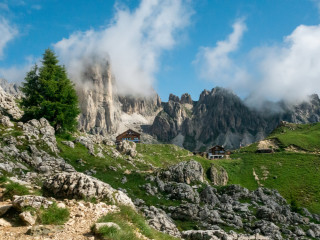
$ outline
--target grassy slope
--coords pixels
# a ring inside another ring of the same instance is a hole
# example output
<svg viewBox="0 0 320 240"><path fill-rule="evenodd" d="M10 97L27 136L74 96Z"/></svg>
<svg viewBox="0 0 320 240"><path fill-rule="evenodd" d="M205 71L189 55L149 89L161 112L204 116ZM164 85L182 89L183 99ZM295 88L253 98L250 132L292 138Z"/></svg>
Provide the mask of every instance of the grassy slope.
<svg viewBox="0 0 320 240"><path fill-rule="evenodd" d="M275 188L289 201L296 200L300 207L306 207L315 213L320 213L320 190L319 186L320 178L320 156L312 153L320 151L320 123L314 124L291 124L275 129L268 139L275 139L278 143L280 147L279 151L273 154L256 154L257 147L256 143L242 149L232 156L233 160L219 160L215 162L224 167L227 171L229 175L229 184L239 184L252 190L257 188L258 184L253 175L253 168L260 179L260 183L269 188ZM307 153L284 152L284 148L292 145L295 146L307 152ZM261 180L265 172L267 179Z"/></svg>
<svg viewBox="0 0 320 240"><path fill-rule="evenodd" d="M288 127L280 127L274 130L268 138L277 140L281 143L283 147L287 147L291 145L297 146L304 150L312 152L315 151L320 152L320 123L316 123L314 124L289 124Z"/></svg>
<svg viewBox="0 0 320 240"><path fill-rule="evenodd" d="M281 127L275 130L268 138L276 139L281 147L280 151L273 154L256 154L257 144L253 144L232 155L232 160L215 160L214 163L224 167L227 171L229 175L229 184L239 184L252 190L257 188L258 184L253 175L253 169L260 179L259 181L263 186L277 189L289 202L295 199L300 207L306 207L315 213L320 213L320 191L319 187L320 177L319 171L320 165L320 156L312 153L320 150L320 123L316 124L302 125L290 125L286 127ZM62 151L61 156L68 160L79 171L84 171L88 169L95 169L97 172L94 176L110 184L115 188L122 188L127 190L130 197L144 199L148 205L179 205L179 201L163 199L147 195L141 186L146 183L145 177L151 169L149 163L158 168L164 168L170 165L183 161L193 159L200 162L206 171L210 166L212 161L193 155L186 150L171 145L163 144L156 145L150 144L138 144L137 149L144 163L139 163L135 162L136 167L132 166L126 159L121 158L115 159L107 155L105 158L96 158L90 155L85 147L77 143L74 150L60 143L62 139L57 138L59 147ZM284 148L294 145L309 152L311 153L296 153L284 151ZM80 158L86 162L85 166L81 166L75 162ZM120 165L124 167L115 171L110 170L109 166L119 166ZM129 180L122 185L121 179L124 175ZM112 147L105 147L105 151L110 152ZM131 174L124 174L125 170L130 170Z"/></svg>

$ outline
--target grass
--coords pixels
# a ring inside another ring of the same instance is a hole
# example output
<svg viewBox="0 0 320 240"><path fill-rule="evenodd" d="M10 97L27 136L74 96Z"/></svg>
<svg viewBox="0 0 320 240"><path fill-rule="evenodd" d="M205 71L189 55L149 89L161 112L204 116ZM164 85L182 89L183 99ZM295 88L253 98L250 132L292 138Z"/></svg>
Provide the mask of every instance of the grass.
<svg viewBox="0 0 320 240"><path fill-rule="evenodd" d="M130 207L126 206L120 206L120 212L111 213L99 219L98 222L111 222L115 223L119 225L121 229L119 230L113 227L109 228L110 227L104 227L99 230L99 234L105 239L120 240L137 240L142 239L137 236L136 232L139 232L146 237L150 239L161 240L171 240L178 239L173 237L166 234L160 232L150 227L145 220L143 216L142 216Z"/></svg>
<svg viewBox="0 0 320 240"><path fill-rule="evenodd" d="M3 194L3 199L12 199L14 195L18 195L20 196L25 195L29 195L30 193L29 189L27 187L22 185L18 183L12 182L8 182L10 183L4 184L5 190Z"/></svg>
<svg viewBox="0 0 320 240"><path fill-rule="evenodd" d="M258 176L260 184L268 188L277 189L280 193L288 202L295 201L298 207L305 207L313 212L320 213L320 191L319 187L320 177L319 173L320 167L320 156L313 154L292 153L284 152L278 152L280 153L268 154L242 153L232 155L236 159L226 160L217 160L215 163L225 168L229 176L229 180L228 184L239 184L251 190L255 190L258 186L258 183L255 179L253 173L253 169ZM265 175L267 178L263 179Z"/></svg>
<svg viewBox="0 0 320 240"><path fill-rule="evenodd" d="M44 224L62 225L63 224L67 221L68 221L70 214L68 209L66 208L59 208L55 202L54 203L47 208L48 209L41 208L39 211L39 218L41 223Z"/></svg>

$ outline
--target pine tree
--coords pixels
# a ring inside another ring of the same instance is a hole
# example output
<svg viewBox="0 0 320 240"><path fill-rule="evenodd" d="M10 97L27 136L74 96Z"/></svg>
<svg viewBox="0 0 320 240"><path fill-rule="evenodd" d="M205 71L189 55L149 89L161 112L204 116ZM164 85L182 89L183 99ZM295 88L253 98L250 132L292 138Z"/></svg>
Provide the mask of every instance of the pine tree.
<svg viewBox="0 0 320 240"><path fill-rule="evenodd" d="M23 118L26 120L34 119L39 119L42 117L46 118L55 129L57 132L75 131L77 123L77 117L80 112L79 109L77 95L73 83L69 80L64 66L58 65L59 61L52 50L47 49L43 55L42 65L39 69L36 64L26 76L25 81L21 89L24 95L22 99L21 104L25 113Z"/></svg>

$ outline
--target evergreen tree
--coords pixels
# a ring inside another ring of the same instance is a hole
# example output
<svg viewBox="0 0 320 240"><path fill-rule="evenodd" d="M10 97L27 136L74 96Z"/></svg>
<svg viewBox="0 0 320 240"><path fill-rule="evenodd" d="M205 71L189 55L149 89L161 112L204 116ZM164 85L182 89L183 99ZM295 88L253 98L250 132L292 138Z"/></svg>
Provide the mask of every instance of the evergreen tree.
<svg viewBox="0 0 320 240"><path fill-rule="evenodd" d="M53 51L47 48L43 56L42 65L39 69L36 64L26 76L25 81L21 89L24 94L21 104L25 113L23 118L26 120L34 119L39 119L42 117L46 118L55 129L57 132L73 131L76 129L77 121L77 117L79 113L78 101L76 92L74 88L74 84L67 78L65 67L58 65L58 60Z"/></svg>

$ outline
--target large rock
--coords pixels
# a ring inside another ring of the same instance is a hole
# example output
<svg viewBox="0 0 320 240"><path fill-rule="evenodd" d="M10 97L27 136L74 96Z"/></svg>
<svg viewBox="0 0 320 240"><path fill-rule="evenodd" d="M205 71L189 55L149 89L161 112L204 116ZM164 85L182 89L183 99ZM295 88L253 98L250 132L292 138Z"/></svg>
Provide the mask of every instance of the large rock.
<svg viewBox="0 0 320 240"><path fill-rule="evenodd" d="M169 198L179 200L185 200L190 202L199 203L200 201L199 195L197 191L194 191L192 187L189 185L184 183L180 183L170 182L166 184L165 183L164 190L168 195Z"/></svg>
<svg viewBox="0 0 320 240"><path fill-rule="evenodd" d="M32 214L30 211L26 211L21 213L20 212L19 216L23 222L27 225L31 226L35 224L37 219L37 216Z"/></svg>
<svg viewBox="0 0 320 240"><path fill-rule="evenodd" d="M166 170L160 172L160 178L161 178L165 181L172 181L180 183L188 183L186 184L203 182L204 180L203 176L204 172L204 171L200 163L196 161L192 160L191 161L181 162L175 165L171 166Z"/></svg>
<svg viewBox="0 0 320 240"><path fill-rule="evenodd" d="M209 171L209 175L210 179L214 185L220 186L224 186L227 185L228 179L228 175L226 171L223 167L217 165L213 165L212 163L210 170Z"/></svg>
<svg viewBox="0 0 320 240"><path fill-rule="evenodd" d="M59 152L55 136L55 130L45 118L41 118L40 120L33 119L22 125L23 132L26 137L30 140L42 140L42 142L48 146L52 152L57 153Z"/></svg>
<svg viewBox="0 0 320 240"><path fill-rule="evenodd" d="M132 157L135 157L137 154L136 147L136 143L133 143L135 142L124 140L126 141L123 141L118 144L116 149L120 152L124 154L129 155Z"/></svg>
<svg viewBox="0 0 320 240"><path fill-rule="evenodd" d="M13 207L20 211L21 211L26 207L31 207L36 209L40 209L41 207L46 208L47 208L54 203L53 202L44 197L40 196L26 195L22 196L15 196L14 195L12 205L13 203Z"/></svg>
<svg viewBox="0 0 320 240"><path fill-rule="evenodd" d="M53 176L47 179L44 183L44 188L50 192L56 197L64 198L81 199L90 199L95 198L99 200L105 200L109 201L114 204L118 203L119 204L135 207L131 200L124 192L113 189L110 185L92 177L78 172L73 173L60 173Z"/></svg>
<svg viewBox="0 0 320 240"><path fill-rule="evenodd" d="M144 207L140 209L143 213L147 220L150 226L160 231L171 235L176 237L180 237L180 233L173 221L164 211L153 206L149 206L151 207Z"/></svg>
<svg viewBox="0 0 320 240"><path fill-rule="evenodd" d="M4 115L8 115L15 119L19 119L22 117L23 113L24 112L20 110L16 102L15 97L5 92L1 86L0 87L0 113L1 115L1 111Z"/></svg>

